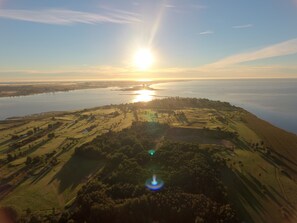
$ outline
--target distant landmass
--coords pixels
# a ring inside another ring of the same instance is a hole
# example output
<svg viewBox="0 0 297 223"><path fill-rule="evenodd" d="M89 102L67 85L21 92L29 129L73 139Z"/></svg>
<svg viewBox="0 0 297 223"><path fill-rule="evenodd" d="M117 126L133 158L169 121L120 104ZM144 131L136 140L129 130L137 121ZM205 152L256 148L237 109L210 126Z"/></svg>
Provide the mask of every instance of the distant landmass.
<svg viewBox="0 0 297 223"><path fill-rule="evenodd" d="M121 91L132 91L147 90L158 90L151 87L150 86L149 84L143 83L143 84L135 86L131 86L133 87L118 89Z"/></svg>
<svg viewBox="0 0 297 223"><path fill-rule="evenodd" d="M119 90L125 91L138 90L153 90L149 85L160 83L164 83L174 81L180 81L178 80L162 80L158 81L150 81L149 83L145 82L145 83L137 81L98 81L64 82L51 82L29 83L31 82L25 83L0 83L0 97L4 97L23 96L37 94L59 92L71 91L75 90L88 89L102 88L115 87L120 88Z"/></svg>
<svg viewBox="0 0 297 223"><path fill-rule="evenodd" d="M224 102L203 99L175 97L155 100L145 103L136 103L107 106L72 112L47 113L4 121L0 122L0 205L13 206L20 214L23 222L85 222L89 223L100 222L262 222L272 223L297 221L296 211L297 199L297 136L276 127L260 119L243 109ZM145 183L155 179L165 184L158 190L153 192ZM141 85L140 88L150 87Z"/></svg>

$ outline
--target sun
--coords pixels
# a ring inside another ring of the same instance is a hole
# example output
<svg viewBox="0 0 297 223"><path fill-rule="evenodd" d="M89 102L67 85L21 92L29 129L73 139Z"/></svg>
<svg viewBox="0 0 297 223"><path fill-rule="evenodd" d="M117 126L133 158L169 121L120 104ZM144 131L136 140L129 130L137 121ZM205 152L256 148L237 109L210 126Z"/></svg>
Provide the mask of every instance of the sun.
<svg viewBox="0 0 297 223"><path fill-rule="evenodd" d="M147 70L153 65L154 61L154 57L150 49L144 48L137 50L134 56L134 58L133 62L135 67L140 70Z"/></svg>

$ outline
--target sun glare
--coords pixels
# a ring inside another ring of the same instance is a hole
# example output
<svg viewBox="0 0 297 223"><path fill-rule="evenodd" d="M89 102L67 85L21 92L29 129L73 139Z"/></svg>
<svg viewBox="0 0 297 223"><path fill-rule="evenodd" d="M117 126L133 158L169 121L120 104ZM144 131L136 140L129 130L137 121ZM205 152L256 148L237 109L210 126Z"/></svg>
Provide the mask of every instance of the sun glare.
<svg viewBox="0 0 297 223"><path fill-rule="evenodd" d="M141 90L134 92L136 93L136 97L133 100L133 102L147 102L153 100L153 98L155 94L155 92L150 90Z"/></svg>
<svg viewBox="0 0 297 223"><path fill-rule="evenodd" d="M137 51L134 56L134 65L137 69L142 70L148 70L152 65L154 61L154 58L152 53L150 49L144 48L142 48Z"/></svg>

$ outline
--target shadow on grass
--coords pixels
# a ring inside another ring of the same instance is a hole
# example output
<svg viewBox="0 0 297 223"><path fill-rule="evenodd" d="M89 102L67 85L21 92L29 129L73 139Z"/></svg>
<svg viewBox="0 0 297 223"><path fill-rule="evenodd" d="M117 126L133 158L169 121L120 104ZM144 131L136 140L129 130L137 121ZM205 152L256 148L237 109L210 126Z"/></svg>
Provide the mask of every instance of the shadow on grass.
<svg viewBox="0 0 297 223"><path fill-rule="evenodd" d="M280 154L273 155L269 155L271 156L261 153L260 152L261 157L272 165L276 167L282 167L288 170L295 175L297 174L297 173L296 169L293 168L285 162L289 162L286 158L282 156L283 157L276 157ZM290 175L286 175L290 178L292 177ZM284 161L283 159L285 159L285 161Z"/></svg>
<svg viewBox="0 0 297 223"><path fill-rule="evenodd" d="M7 144L11 141L13 141L11 139L7 139L7 140L0 142L0 146L6 145ZM5 151L1 151L1 153L5 153Z"/></svg>
<svg viewBox="0 0 297 223"><path fill-rule="evenodd" d="M32 184L36 183L42 179L49 173L50 173L53 167L50 162L39 172L39 173L34 179L32 182ZM60 150L56 155L55 158L58 158L65 153L72 149L75 145L74 143L73 145L71 145L65 148Z"/></svg>
<svg viewBox="0 0 297 223"><path fill-rule="evenodd" d="M266 187L257 179L250 174L244 174L237 170L224 169L223 174L223 183L227 186L228 196L236 208L242 220L246 222L254 223L259 222L259 218L262 222L266 222L264 215L269 215L269 211L263 206L263 202L267 201L275 203L277 206L281 206L283 198L276 196L275 191L271 191L271 188Z"/></svg>
<svg viewBox="0 0 297 223"><path fill-rule="evenodd" d="M53 139L45 139L47 140L43 140L39 142L39 143L24 151L23 150L23 155L21 156L27 156L33 153L41 147L48 143L48 142L52 140Z"/></svg>
<svg viewBox="0 0 297 223"><path fill-rule="evenodd" d="M297 163L290 159L281 154L276 151L273 152L276 154L283 159L284 159L293 165L297 167Z"/></svg>
<svg viewBox="0 0 297 223"><path fill-rule="evenodd" d="M232 141L237 147L238 148L242 150L249 151L251 151L251 149L249 145L248 146L248 142L242 139L235 139Z"/></svg>
<svg viewBox="0 0 297 223"><path fill-rule="evenodd" d="M58 173L53 177L49 183L49 184L56 180L60 183L59 186L59 193L63 192L67 189L73 190L74 189L80 184L88 181L89 178L100 169L103 165L103 161L93 160L88 159L77 156L72 156L64 165Z"/></svg>

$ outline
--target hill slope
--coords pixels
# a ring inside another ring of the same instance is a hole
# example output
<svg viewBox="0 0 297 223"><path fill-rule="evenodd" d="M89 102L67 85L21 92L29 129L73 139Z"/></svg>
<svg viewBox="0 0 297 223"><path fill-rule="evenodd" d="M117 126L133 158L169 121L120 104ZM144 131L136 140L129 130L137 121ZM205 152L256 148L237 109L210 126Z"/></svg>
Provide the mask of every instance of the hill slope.
<svg viewBox="0 0 297 223"><path fill-rule="evenodd" d="M227 103L211 101L204 99L169 98L145 103L108 106L80 111L54 114L46 114L7 121L0 123L0 203L4 205L13 205L21 211L30 208L32 212L28 218L33 215L48 216L58 219L63 212L63 218L72 218L78 222L83 221L92 222L92 218L100 218L107 222L123 219L130 223L132 217L139 216L139 209L147 208L148 212L140 217L137 222L147 222L149 217L160 222L192 222L192 220L210 222L222 220L229 222L243 220L247 222L288 222L296 220L297 195L296 170L297 156L295 152L297 145L297 136L277 128L242 109L232 106ZM149 178L155 173L164 180L166 186L159 192L152 192L144 188L145 179ZM152 160L147 151L153 149L157 152ZM85 198L98 197L90 205ZM156 206L162 209L160 213L151 208ZM65 206L70 209L66 217L64 210ZM177 199L170 199L174 193ZM193 206L186 206L190 202ZM131 217L125 211L130 212Z"/></svg>

